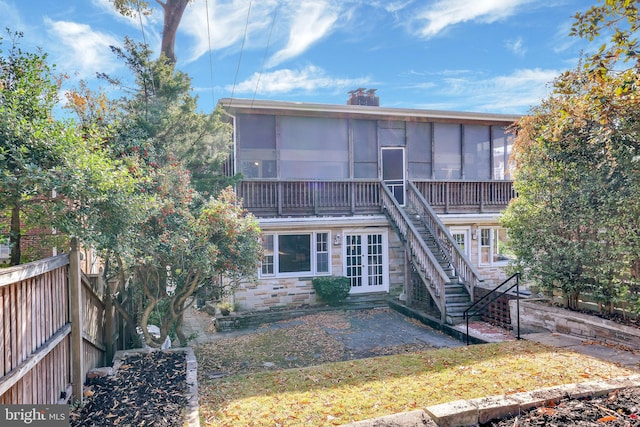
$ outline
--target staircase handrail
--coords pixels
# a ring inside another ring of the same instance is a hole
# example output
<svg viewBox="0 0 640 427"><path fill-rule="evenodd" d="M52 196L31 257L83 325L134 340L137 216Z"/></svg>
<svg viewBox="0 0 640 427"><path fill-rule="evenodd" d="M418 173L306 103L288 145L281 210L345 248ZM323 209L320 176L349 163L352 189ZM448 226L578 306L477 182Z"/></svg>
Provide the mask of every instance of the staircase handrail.
<svg viewBox="0 0 640 427"><path fill-rule="evenodd" d="M515 286L517 296L516 300L517 310L516 308L517 324L517 339L520 339L520 317L519 302L520 298L519 285L519 281L521 274L520 272L516 272L478 300L476 301L468 308L463 313L463 317L466 322L466 344L469 345L469 317L479 314L490 304L513 289ZM494 295L501 287L513 279L515 276L516 282L511 286L497 295ZM472 310L491 295L495 296L489 301L485 302L483 307L472 312Z"/></svg>
<svg viewBox="0 0 640 427"><path fill-rule="evenodd" d="M484 281L473 264L462 251L459 246L453 239L451 233L449 233L437 214L422 195L413 182L409 181L408 186L410 190L409 197L415 196L421 204L415 207L419 207L424 210L429 221L426 225L430 227L432 234L437 237L439 244L447 250L447 253L450 257L449 261L454 265L457 273L470 295L473 295L473 288Z"/></svg>
<svg viewBox="0 0 640 427"><path fill-rule="evenodd" d="M447 274L439 264L433 253L429 250L413 224L390 191L382 182L381 198L382 208L386 211L402 236L408 244L410 249L414 255L417 262L424 272L434 272L427 277L434 284L438 291L439 306L443 319L446 311L445 302L445 286L450 280ZM428 259L430 265L425 265Z"/></svg>

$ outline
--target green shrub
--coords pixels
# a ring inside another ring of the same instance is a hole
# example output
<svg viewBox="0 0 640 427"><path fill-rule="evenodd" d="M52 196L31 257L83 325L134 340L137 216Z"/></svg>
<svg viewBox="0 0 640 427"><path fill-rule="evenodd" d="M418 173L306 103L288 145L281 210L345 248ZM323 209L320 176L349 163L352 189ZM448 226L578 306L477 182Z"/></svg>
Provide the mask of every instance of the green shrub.
<svg viewBox="0 0 640 427"><path fill-rule="evenodd" d="M313 286L318 296L327 303L332 306L339 305L348 296L350 289L350 281L348 277L328 276L323 277L317 277L312 280Z"/></svg>

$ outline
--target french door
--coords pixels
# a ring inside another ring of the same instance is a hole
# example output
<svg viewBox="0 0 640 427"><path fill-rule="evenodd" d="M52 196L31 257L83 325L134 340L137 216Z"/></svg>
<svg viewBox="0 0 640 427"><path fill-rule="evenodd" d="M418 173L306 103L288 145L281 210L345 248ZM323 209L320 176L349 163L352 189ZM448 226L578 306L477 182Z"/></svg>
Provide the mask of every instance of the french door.
<svg viewBox="0 0 640 427"><path fill-rule="evenodd" d="M351 293L387 292L389 288L388 271L387 240L387 233L345 233L344 251L344 259L346 276L350 279L351 289Z"/></svg>

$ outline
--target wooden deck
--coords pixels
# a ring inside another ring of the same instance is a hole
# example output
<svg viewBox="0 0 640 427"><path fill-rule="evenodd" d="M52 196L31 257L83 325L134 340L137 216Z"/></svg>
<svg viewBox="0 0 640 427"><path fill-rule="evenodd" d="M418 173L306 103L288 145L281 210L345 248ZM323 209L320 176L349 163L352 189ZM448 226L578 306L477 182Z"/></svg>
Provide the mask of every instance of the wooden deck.
<svg viewBox="0 0 640 427"><path fill-rule="evenodd" d="M273 180L244 180L239 183L237 190L238 194L243 200L244 207L258 217L342 216L376 214L382 212L380 180L356 180L326 181L292 180L283 181ZM412 181L430 206L438 213L496 213L504 210L515 194L512 181Z"/></svg>

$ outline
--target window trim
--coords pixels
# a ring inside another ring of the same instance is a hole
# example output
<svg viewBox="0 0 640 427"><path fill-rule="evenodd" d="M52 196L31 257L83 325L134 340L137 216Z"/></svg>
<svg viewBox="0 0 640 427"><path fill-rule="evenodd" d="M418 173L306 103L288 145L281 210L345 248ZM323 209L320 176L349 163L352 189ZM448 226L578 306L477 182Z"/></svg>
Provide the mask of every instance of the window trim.
<svg viewBox="0 0 640 427"><path fill-rule="evenodd" d="M306 276L326 276L332 274L332 267L331 263L332 255L331 241L332 237L331 231L325 230L313 230L311 231L303 231L297 232L293 231L281 232L264 232L262 236L273 236L273 246L272 250L273 262L273 274L263 273L261 261L258 271L258 278L284 278ZM287 235L310 235L310 271L304 271L280 273L279 270L280 266L280 262L278 254L279 236L284 236ZM328 272L318 272L318 261L317 257L318 253L317 246L319 234L326 234L327 251L322 253L327 253L328 259Z"/></svg>
<svg viewBox="0 0 640 427"><path fill-rule="evenodd" d="M505 230L508 238L508 231L505 227L493 226L483 226L478 228L478 266L495 266L499 267L508 266L512 260L509 259L501 261L493 261L496 248L495 243L495 234L497 230ZM490 255L488 263L482 262L482 248L489 247ZM489 245L482 245L482 234L483 230L489 230Z"/></svg>

